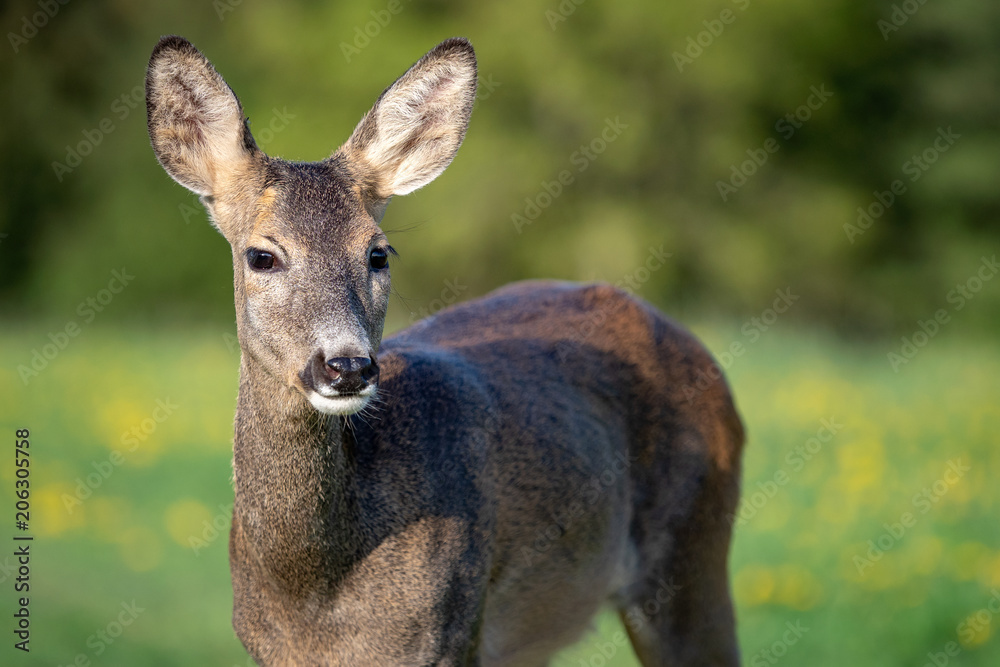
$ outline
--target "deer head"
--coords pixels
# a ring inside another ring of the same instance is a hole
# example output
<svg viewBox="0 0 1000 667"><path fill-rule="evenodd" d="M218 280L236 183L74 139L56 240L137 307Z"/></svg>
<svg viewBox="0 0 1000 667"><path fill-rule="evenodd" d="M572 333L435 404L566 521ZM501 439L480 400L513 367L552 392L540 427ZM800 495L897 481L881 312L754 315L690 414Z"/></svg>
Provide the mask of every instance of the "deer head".
<svg viewBox="0 0 1000 667"><path fill-rule="evenodd" d="M313 163L291 162L267 156L256 145L240 102L210 62L183 37L163 37L151 55L146 82L148 128L155 154L169 176L200 196L213 222L232 247L238 335L245 363L255 366L309 401L316 410L329 414L350 414L362 409L377 391L379 372L377 358L390 291L389 256L394 253L379 225L390 197L409 193L432 181L450 164L464 137L476 92L476 59L471 45L464 39L448 39L429 52L384 91L344 145L325 160Z"/></svg>

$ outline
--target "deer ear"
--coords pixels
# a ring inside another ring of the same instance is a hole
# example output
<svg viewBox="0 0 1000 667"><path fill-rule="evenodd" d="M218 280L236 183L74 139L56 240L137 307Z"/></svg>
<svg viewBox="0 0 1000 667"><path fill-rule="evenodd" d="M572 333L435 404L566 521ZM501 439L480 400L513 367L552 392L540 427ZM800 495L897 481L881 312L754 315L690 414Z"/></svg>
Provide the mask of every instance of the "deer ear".
<svg viewBox="0 0 1000 667"><path fill-rule="evenodd" d="M189 41L177 36L169 36L161 39L152 53L146 74L146 96L148 129L153 148L159 162L173 179L199 195L213 196L240 177L260 154L250 133L241 105L233 92L207 59Z"/></svg>
<svg viewBox="0 0 1000 667"><path fill-rule="evenodd" d="M425 185L442 173L452 160L464 137L476 95L476 58L471 44L463 38L452 38L436 46L382 93L371 110L362 119L349 139L338 151L353 167L373 208L380 210L391 196L407 194Z"/></svg>

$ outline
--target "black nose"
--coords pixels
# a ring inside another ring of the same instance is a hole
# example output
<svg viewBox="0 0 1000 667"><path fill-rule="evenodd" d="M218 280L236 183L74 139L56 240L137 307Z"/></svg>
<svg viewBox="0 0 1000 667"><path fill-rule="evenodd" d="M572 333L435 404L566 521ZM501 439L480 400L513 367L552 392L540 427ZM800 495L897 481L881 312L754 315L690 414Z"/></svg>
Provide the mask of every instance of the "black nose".
<svg viewBox="0 0 1000 667"><path fill-rule="evenodd" d="M325 360L325 371L330 386L343 393L353 393L358 392L365 388L378 374L378 367L370 357L336 357Z"/></svg>

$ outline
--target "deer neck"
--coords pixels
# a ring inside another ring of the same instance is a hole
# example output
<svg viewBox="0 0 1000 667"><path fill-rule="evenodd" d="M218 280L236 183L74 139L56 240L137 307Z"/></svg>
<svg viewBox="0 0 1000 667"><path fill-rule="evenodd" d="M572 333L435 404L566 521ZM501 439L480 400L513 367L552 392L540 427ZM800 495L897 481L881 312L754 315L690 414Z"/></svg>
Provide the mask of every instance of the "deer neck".
<svg viewBox="0 0 1000 667"><path fill-rule="evenodd" d="M352 436L345 431L345 418L319 414L303 397L273 378L244 353L241 368L234 448L234 525L239 523L239 536L249 557L243 566L264 570L256 573L290 594L303 595L342 576L353 561L359 534L354 489L354 468L351 462Z"/></svg>

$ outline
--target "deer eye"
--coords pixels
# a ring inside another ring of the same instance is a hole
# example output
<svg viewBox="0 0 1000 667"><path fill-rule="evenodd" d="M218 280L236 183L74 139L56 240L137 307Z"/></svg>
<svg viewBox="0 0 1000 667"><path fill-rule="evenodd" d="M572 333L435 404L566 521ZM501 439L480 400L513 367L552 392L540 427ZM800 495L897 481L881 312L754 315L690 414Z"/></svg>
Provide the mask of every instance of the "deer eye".
<svg viewBox="0 0 1000 667"><path fill-rule="evenodd" d="M267 271L273 269L275 264L275 258L271 253L254 248L251 248L246 251L246 255L249 266L256 271Z"/></svg>
<svg viewBox="0 0 1000 667"><path fill-rule="evenodd" d="M371 250L369 257L370 266L376 270L380 270L386 268L388 264L388 254L386 250L379 248L375 248Z"/></svg>

